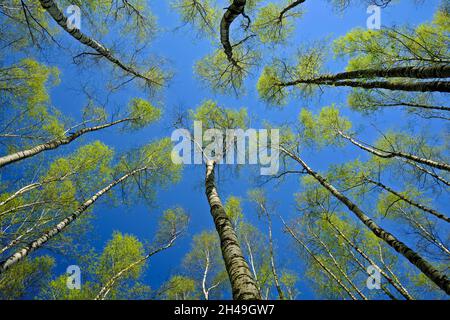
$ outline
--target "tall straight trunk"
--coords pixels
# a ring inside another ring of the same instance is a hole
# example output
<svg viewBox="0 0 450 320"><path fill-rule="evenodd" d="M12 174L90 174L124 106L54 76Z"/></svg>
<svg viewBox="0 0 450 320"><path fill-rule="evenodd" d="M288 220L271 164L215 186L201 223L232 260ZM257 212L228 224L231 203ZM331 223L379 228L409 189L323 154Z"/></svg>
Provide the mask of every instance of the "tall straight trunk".
<svg viewBox="0 0 450 320"><path fill-rule="evenodd" d="M245 243L248 251L249 253L250 266L251 266L252 273L258 288L259 293L262 297L262 293L261 288L256 270L254 258L252 249L248 240L244 240Z"/></svg>
<svg viewBox="0 0 450 320"><path fill-rule="evenodd" d="M415 300L404 287L399 283L395 281L381 268L371 258L342 232L330 219L326 219L327 223L338 233L341 238L357 252L371 265L378 270L383 277L403 296L408 300Z"/></svg>
<svg viewBox="0 0 450 320"><path fill-rule="evenodd" d="M68 177L74 174L75 174L75 172L71 172L59 177L55 178L51 178L41 182L32 183L26 186L25 186L18 190L6 199L4 201L0 202L0 206L4 206L5 205L11 201L24 194L42 186L45 184L58 181L62 181L66 179Z"/></svg>
<svg viewBox="0 0 450 320"><path fill-rule="evenodd" d="M263 211L267 217L268 221L269 244L269 250L271 266L271 269L274 279L275 286L280 300L284 300L285 298L283 291L281 287L277 270L275 262L274 249L272 231L272 219L269 212L267 210L264 205L260 204L260 206Z"/></svg>
<svg viewBox="0 0 450 320"><path fill-rule="evenodd" d="M450 111L450 107L441 106L437 106L422 104L407 102L386 103L380 102L382 103L373 103L372 107L399 107L403 106L420 109L431 110L446 111Z"/></svg>
<svg viewBox="0 0 450 320"><path fill-rule="evenodd" d="M233 48L230 42L230 29L231 25L236 18L240 15L245 15L245 10L246 0L233 0L229 7L227 9L222 18L220 25L220 39L226 55L229 61L233 63L233 66L237 64L233 57Z"/></svg>
<svg viewBox="0 0 450 320"><path fill-rule="evenodd" d="M371 230L374 235L381 239L392 248L403 256L415 266L433 282L440 288L448 294L450 294L450 282L447 276L438 270L416 252L400 241L396 237L379 226L376 222L371 219L354 203L338 190L324 178L319 174L311 169L302 159L293 153L282 147L281 149L283 153L290 157L301 165L307 173L315 179L337 199L342 203L365 225Z"/></svg>
<svg viewBox="0 0 450 320"><path fill-rule="evenodd" d="M202 289L204 296L205 300L209 300L209 293L206 287L206 282L209 269L210 261L209 256L209 252L207 252L205 264L205 268L203 273L202 284Z"/></svg>
<svg viewBox="0 0 450 320"><path fill-rule="evenodd" d="M296 0L284 8L280 13L278 19L280 22L282 21L284 16L287 12L291 10L297 6L305 2L307 0Z"/></svg>
<svg viewBox="0 0 450 320"><path fill-rule="evenodd" d="M234 300L257 300L261 299L259 292L258 287L246 262L239 244L237 236L233 228L230 220L227 216L217 191L215 180L215 161L208 160L206 164L206 175L205 184L206 194L210 209L221 243L221 249L226 268L232 288L232 292Z"/></svg>
<svg viewBox="0 0 450 320"><path fill-rule="evenodd" d="M85 128L79 130L66 137L52 140L42 144L36 146L30 149L23 150L1 157L0 158L0 168L5 166L34 156L42 152L55 149L63 145L67 145L84 134L104 129L127 121L131 121L131 118L127 118L97 126Z"/></svg>
<svg viewBox="0 0 450 320"><path fill-rule="evenodd" d="M63 28L64 30L81 43L91 48L108 60L126 72L136 77L144 80L149 83L160 86L161 84L154 80L142 74L137 71L131 66L124 63L113 55L108 48L103 45L97 41L87 36L78 29L76 28L70 29L67 23L67 18L57 5L55 1L51 0L39 0L43 8L47 11L57 24Z"/></svg>
<svg viewBox="0 0 450 320"><path fill-rule="evenodd" d="M402 208L398 206L397 207L404 217L411 223L419 230L420 230L421 236L434 245L440 250L448 256L450 256L450 250L441 242L437 239L437 237L425 228L422 223L421 223L414 218L414 216L408 213Z"/></svg>
<svg viewBox="0 0 450 320"><path fill-rule="evenodd" d="M359 142L355 139L339 130L337 130L338 134L342 137L361 149L370 152L370 153L382 158L401 158L405 159L430 166L439 169L443 170L450 171L450 165L446 163L436 161L424 158L411 154L399 151L386 151L375 148L368 146L363 143Z"/></svg>
<svg viewBox="0 0 450 320"><path fill-rule="evenodd" d="M40 205L47 204L50 202L48 201L37 201L35 202L26 204L14 207L5 211L1 212L0 213L0 217L2 217L12 212L13 212L26 209L31 207L32 208L33 208Z"/></svg>
<svg viewBox="0 0 450 320"><path fill-rule="evenodd" d="M415 82L402 82L404 83L378 80L366 82L362 81L354 80L330 81L311 79L300 79L291 82L277 83L276 86L283 87L293 86L301 84L323 85L339 87L348 87L368 89L379 89L394 90L412 92L450 92L450 81L437 81Z"/></svg>
<svg viewBox="0 0 450 320"><path fill-rule="evenodd" d="M136 169L124 175L120 178L115 180L111 183L99 191L87 200L74 212L72 214L61 221L54 227L41 235L38 239L30 243L25 247L12 255L4 261L0 262L0 274L4 272L11 267L23 259L31 253L40 248L47 242L63 231L72 223L76 220L90 207L101 197L104 195L114 187L130 177L148 169L148 167L141 167L143 168Z"/></svg>
<svg viewBox="0 0 450 320"><path fill-rule="evenodd" d="M400 280L396 275L391 269L388 264L384 261L382 250L382 247L380 243L376 244L378 245L379 258L382 265L383 265L384 269L386 269L396 283L401 286L401 284Z"/></svg>
<svg viewBox="0 0 450 320"><path fill-rule="evenodd" d="M368 272L366 268L363 264L358 258L352 250L349 250L349 252L351 256L353 261L359 266L360 270L367 274L369 276L371 276L371 273ZM387 289L385 285L380 284L380 286L384 293L392 300L397 300L393 294ZM339 239L339 238L336 234L335 236L338 241Z"/></svg>
<svg viewBox="0 0 450 320"><path fill-rule="evenodd" d="M412 82L396 83L388 81L375 81L365 82L357 81L346 80L330 83L325 83L330 85L340 87L338 86L357 87L367 89L377 89L375 88L390 90L396 90L410 92L450 92L450 81L436 81L416 82Z"/></svg>
<svg viewBox="0 0 450 320"><path fill-rule="evenodd" d="M369 178L364 178L367 182L371 183L383 189L396 196L407 203L425 212L427 212L442 220L447 222L450 223L450 218L435 210L412 200L380 182L373 180Z"/></svg>
<svg viewBox="0 0 450 320"><path fill-rule="evenodd" d="M418 164L413 161L406 159L402 159L402 161L408 164L422 172L428 175L429 175L438 181L448 186L450 186L450 182L441 176L440 176L433 171L430 170Z"/></svg>
<svg viewBox="0 0 450 320"><path fill-rule="evenodd" d="M285 298L283 291L281 287L275 263L274 252L273 244L272 229L272 225L270 217L269 220L269 225L270 223L269 230L269 247L271 264L271 268L274 279L275 286L277 290L280 300L284 300Z"/></svg>
<svg viewBox="0 0 450 320"><path fill-rule="evenodd" d="M431 79L432 78L446 78L450 77L450 65L441 65L443 66L421 67L408 66L406 67L397 67L382 69L364 69L319 76L320 77L314 78L314 81L328 81L333 82L343 80L349 80L359 78L388 78L392 77L403 78Z"/></svg>
<svg viewBox="0 0 450 320"><path fill-rule="evenodd" d="M94 300L104 300L107 296L115 284L125 273L133 268L138 265L143 263L153 256L160 252L172 247L177 237L178 236L174 236L167 244L149 253L144 257L132 263L115 274L111 278L100 290Z"/></svg>
<svg viewBox="0 0 450 320"><path fill-rule="evenodd" d="M330 279L334 280L338 285L340 287L349 295L352 300L357 300L357 299L352 293L336 275L328 268L324 265L324 264L308 247L294 232L287 224L281 216L279 216L283 224L288 232L293 238L296 242L300 244L305 250L319 266L323 269Z"/></svg>
<svg viewBox="0 0 450 320"><path fill-rule="evenodd" d="M320 245L324 248L326 252L331 259L334 265L344 278L363 300L368 300L367 298L348 276L346 272L345 271L336 259L329 248L316 233L312 232L311 232L315 238L319 241Z"/></svg>

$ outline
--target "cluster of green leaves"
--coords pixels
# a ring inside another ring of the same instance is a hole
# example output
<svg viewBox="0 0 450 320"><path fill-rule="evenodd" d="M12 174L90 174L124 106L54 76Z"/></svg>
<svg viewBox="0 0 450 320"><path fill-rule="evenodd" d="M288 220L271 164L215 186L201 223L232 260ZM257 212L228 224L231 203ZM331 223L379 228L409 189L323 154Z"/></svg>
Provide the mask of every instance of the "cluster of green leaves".
<svg viewBox="0 0 450 320"><path fill-rule="evenodd" d="M130 265L144 257L144 245L134 236L115 232L112 237L108 242L100 255L91 252L91 261L90 265L85 267L82 275L84 280L80 290L70 290L67 286L67 275L62 275L51 281L47 287L42 290L39 298L48 299L70 300L89 299L94 299L103 285L107 283L111 277ZM135 290L141 290L143 293L150 294L150 288L143 285L137 281L142 276L144 269L144 265L140 264L135 266L126 272L115 285L109 293L108 298L113 299L117 299L132 298Z"/></svg>
<svg viewBox="0 0 450 320"><path fill-rule="evenodd" d="M338 131L346 132L351 129L351 122L347 119L339 115L339 109L334 105L322 108L319 114L315 116L309 109L301 109L299 116L299 120L301 127L301 134L302 142L311 146L321 146L333 144L338 144L343 141L337 139Z"/></svg>
<svg viewBox="0 0 450 320"><path fill-rule="evenodd" d="M91 250L87 252L87 257L80 258L80 264L83 268L83 284L80 290L71 290L67 288L67 275L62 275L51 281L48 287L42 289L39 297L46 299L60 299L64 300L79 299L96 299L102 288L107 288L109 292L102 298L111 299L141 299L150 298L154 293L148 285L144 284L142 278L146 268L145 262L152 257L150 253L167 245L172 238L177 236L186 229L188 217L182 208L177 207L164 211L158 222L158 227L150 244L144 244L132 235L115 231L100 255Z"/></svg>
<svg viewBox="0 0 450 320"><path fill-rule="evenodd" d="M334 41L333 49L337 57L350 57L346 70L353 70L371 68L387 68L395 66L430 66L440 63L448 63L449 59L448 52L448 38L450 34L450 29L448 25L449 13L445 11L440 10L436 12L433 22L419 25L416 29L412 30L405 28L383 28L379 30L354 29L342 37Z"/></svg>
<svg viewBox="0 0 450 320"><path fill-rule="evenodd" d="M221 107L218 103L212 100L207 100L194 110L189 110L189 115L192 120L197 121L201 121L204 129L219 129L223 130L228 129L246 128L248 125L248 116L247 109L243 108L236 110L234 109Z"/></svg>
<svg viewBox="0 0 450 320"><path fill-rule="evenodd" d="M130 151L122 156L119 162L114 168L116 177L122 176L136 169L143 168L148 168L148 169L130 179L128 179L122 183L122 201L135 204L136 201L143 200L148 204L153 203L157 192L156 186L163 188L180 180L182 169L181 165L174 164L171 160L172 143L170 138L163 138L142 147L137 150Z"/></svg>
<svg viewBox="0 0 450 320"><path fill-rule="evenodd" d="M213 1L207 0L174 0L171 4L180 16L181 20L184 24L191 24L201 35L205 35L209 37L215 37L215 31L220 19L220 11L218 6Z"/></svg>
<svg viewBox="0 0 450 320"><path fill-rule="evenodd" d="M234 63L228 60L223 50L219 49L197 62L195 66L195 72L201 81L217 93L227 94L232 93L238 94L243 93L243 82L250 69L255 65L259 57L259 53L246 48L238 47L233 52L233 56L236 62Z"/></svg>
<svg viewBox="0 0 450 320"><path fill-rule="evenodd" d="M52 269L55 263L54 258L47 256L42 256L31 259L13 267L13 269L0 279L0 299L5 300L14 300L29 297L30 293L35 293L39 291L41 287L46 286L50 280Z"/></svg>
<svg viewBox="0 0 450 320"><path fill-rule="evenodd" d="M197 299L196 287L195 280L185 276L175 275L170 278L164 286L163 292L163 296L168 300L192 300Z"/></svg>
<svg viewBox="0 0 450 320"><path fill-rule="evenodd" d="M295 29L295 23L293 19L301 17L303 12L300 7L290 11L280 19L280 12L288 5L287 1L282 3L270 3L260 9L252 25L252 30L258 37L261 43L266 44L284 44L293 33Z"/></svg>
<svg viewBox="0 0 450 320"><path fill-rule="evenodd" d="M269 104L277 106L283 106L288 102L288 98L294 94L293 88L299 89L300 97L309 97L316 92L317 86L312 84L294 83L299 79L307 81L319 77L323 69L324 64L327 53L324 43L318 43L309 47L298 50L295 64L290 64L283 59L274 59L271 64L265 66L259 78L256 86L261 99ZM285 85L287 83L293 83L292 87Z"/></svg>
<svg viewBox="0 0 450 320"><path fill-rule="evenodd" d="M3 106L0 112L3 120L1 130L4 139L8 139L9 152L12 152L24 144L21 140L25 137L32 140L40 138L47 139L61 135L64 130L64 126L62 117L60 113L56 108L52 107L48 90L59 83L59 70L55 67L49 67L31 58L26 58L14 64L0 68L0 100Z"/></svg>
<svg viewBox="0 0 450 320"><path fill-rule="evenodd" d="M161 115L161 110L155 107L149 102L143 99L134 98L129 105L130 110L129 112L129 116L132 120L130 127L132 130L140 129L160 119Z"/></svg>

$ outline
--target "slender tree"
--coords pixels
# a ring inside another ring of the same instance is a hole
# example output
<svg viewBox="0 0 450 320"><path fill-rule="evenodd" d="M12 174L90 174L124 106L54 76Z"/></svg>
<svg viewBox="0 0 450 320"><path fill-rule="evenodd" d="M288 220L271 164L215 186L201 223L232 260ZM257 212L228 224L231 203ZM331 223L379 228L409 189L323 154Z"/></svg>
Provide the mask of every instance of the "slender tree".
<svg viewBox="0 0 450 320"><path fill-rule="evenodd" d="M162 85L161 79L154 78L152 74L148 75L136 71L134 67L126 64L114 56L111 51L99 42L87 36L78 29L69 27L67 23L68 19L60 9L54 0L40 0L40 3L43 9L47 11L59 26L78 41L94 50L99 54L124 71L135 77L140 78L147 82L150 85L158 87Z"/></svg>
<svg viewBox="0 0 450 320"><path fill-rule="evenodd" d="M142 163L135 168L125 173L98 191L93 195L87 199L71 214L62 220L52 228L45 232L36 239L28 244L27 246L13 254L0 264L0 273L4 272L13 265L22 260L31 253L42 247L47 242L63 231L82 215L100 198L109 192L114 187L124 182L128 179L135 176L140 175L150 181L158 182L158 175L163 176L172 175L176 180L178 167L167 163L169 158L168 148L170 148L170 142L166 139L143 148L141 154L141 158L138 163ZM151 174L145 176L146 171ZM120 163L119 167L124 165ZM142 188L142 183L139 187Z"/></svg>
<svg viewBox="0 0 450 320"><path fill-rule="evenodd" d="M323 177L312 169L297 155L293 151L289 150L284 147L281 147L281 151L287 156L291 158L303 167L302 168L327 190L337 199L343 203L350 211L378 237L384 241L395 250L402 255L415 266L420 270L432 281L446 293L450 293L450 282L446 275L445 275L434 267L417 253L395 237L395 236L381 228L376 222L371 219L353 202L339 191Z"/></svg>
<svg viewBox="0 0 450 320"><path fill-rule="evenodd" d="M195 281L195 284L199 291L203 299L208 300L212 297L220 297L223 293L222 287L226 280L226 273L221 255L217 236L214 231L205 231L194 236L192 243L192 247L189 253L184 257L183 264L183 269L186 270L187 276Z"/></svg>
<svg viewBox="0 0 450 320"><path fill-rule="evenodd" d="M408 197L396 191L380 182L374 180L369 178L365 178L365 181L375 185L397 197L407 203L425 212L429 213L442 220L448 222L450 222L450 218L449 218L435 210L408 198Z"/></svg>
<svg viewBox="0 0 450 320"><path fill-rule="evenodd" d="M275 260L274 245L272 227L272 218L270 213L267 208L267 203L266 196L262 190L257 189L249 191L249 196L251 201L255 202L259 216L263 216L267 221L268 227L269 249L271 270L273 275L275 286L280 300L285 300L285 295L281 287L281 284L276 265Z"/></svg>
<svg viewBox="0 0 450 320"><path fill-rule="evenodd" d="M258 288L250 269L243 255L238 238L230 220L226 213L217 189L215 177L215 167L220 158L225 156L235 145L229 145L220 138L214 142L212 148L204 145L202 141L194 141L196 151L205 161L206 166L205 183L205 192L215 226L220 239L222 254L228 274L232 289L233 298L237 300L251 300L260 299ZM201 123L202 128L213 128L220 129L245 127L247 114L245 109L237 111L229 109L222 108L212 101L207 101L195 110L191 110L191 119Z"/></svg>
<svg viewBox="0 0 450 320"><path fill-rule="evenodd" d="M285 228L292 237L307 253L312 259L325 273L329 278L336 282L337 285L346 292L347 295L353 300L357 300L356 296L352 293L348 287L341 281L339 277L322 262L321 258L311 251L306 243L302 239L302 237L297 235L292 228L288 226L288 225L281 216L279 216L282 221Z"/></svg>
<svg viewBox="0 0 450 320"><path fill-rule="evenodd" d="M186 227L188 219L182 208L176 208L174 209L170 209L164 212L159 224L159 229L156 236L156 245L158 246L143 257L135 261L116 272L101 288L95 298L95 300L105 300L113 287L116 286L117 282L132 270L138 266L144 263L153 256L172 247L177 239L182 233Z"/></svg>
<svg viewBox="0 0 450 320"><path fill-rule="evenodd" d="M370 265L374 266L387 281L407 300L413 300L413 298L406 289L400 282L396 281L386 273L383 269L378 266L376 262L344 234L334 222L333 222L331 217L326 216L326 220L330 225L347 244L349 245L367 261Z"/></svg>
<svg viewBox="0 0 450 320"><path fill-rule="evenodd" d="M133 127L140 128L156 120L160 117L160 110L154 107L146 101L141 99L134 99L130 104L130 113L129 117L103 124L91 127L87 127L76 131L67 136L55 139L26 150L19 151L0 158L0 168L12 163L20 161L34 156L42 152L55 149L63 145L67 145L68 144L85 134L107 128L123 123L129 122Z"/></svg>

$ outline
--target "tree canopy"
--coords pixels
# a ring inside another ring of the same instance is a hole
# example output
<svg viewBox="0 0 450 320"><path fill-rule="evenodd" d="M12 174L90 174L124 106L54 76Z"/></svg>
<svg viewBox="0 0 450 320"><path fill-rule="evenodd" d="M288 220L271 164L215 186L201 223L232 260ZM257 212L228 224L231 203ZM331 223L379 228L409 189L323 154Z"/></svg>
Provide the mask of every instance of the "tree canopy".
<svg viewBox="0 0 450 320"><path fill-rule="evenodd" d="M337 299L348 300L379 300L447 299L450 292L449 266L450 256L449 196L450 170L448 123L450 119L450 11L445 1L291 0L273 1L251 0L174 0L168 1L120 0L85 1L47 0L0 1L0 299L81 300L211 300L218 299L257 300ZM379 27L370 27L368 6L381 14ZM278 171L264 176L262 169L268 160L277 162Z"/></svg>

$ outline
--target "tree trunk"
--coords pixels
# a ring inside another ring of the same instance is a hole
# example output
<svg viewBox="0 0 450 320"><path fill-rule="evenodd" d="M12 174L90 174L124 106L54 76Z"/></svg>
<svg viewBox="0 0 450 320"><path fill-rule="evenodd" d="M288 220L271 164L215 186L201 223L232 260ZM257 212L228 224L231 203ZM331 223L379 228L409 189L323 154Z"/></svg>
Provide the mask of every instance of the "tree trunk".
<svg viewBox="0 0 450 320"><path fill-rule="evenodd" d="M70 135L66 137L50 141L36 146L30 149L20 151L1 157L0 158L0 168L15 162L17 162L36 155L42 152L55 149L63 145L66 145L70 143L74 140L87 133L100 130L106 128L122 123L123 122L130 121L133 119L127 118L105 124L97 126L81 129Z"/></svg>
<svg viewBox="0 0 450 320"><path fill-rule="evenodd" d="M315 81L328 81L333 82L341 80L349 80L359 78L388 78L392 77L403 78L415 78L419 79L442 78L446 78L450 77L450 65L441 65L443 66L421 67L408 66L406 67L396 67L384 69L365 69L320 76L318 78L314 78Z"/></svg>
<svg viewBox="0 0 450 320"><path fill-rule="evenodd" d="M395 90L411 92L450 92L450 81L438 81L416 82L411 82L397 83L386 81L375 81L365 82L357 81L345 80L337 82L329 83L321 83L327 85L337 86L358 87L366 89L377 89L375 88L390 90Z"/></svg>
<svg viewBox="0 0 450 320"><path fill-rule="evenodd" d="M215 179L215 161L208 160L206 164L206 177L205 182L206 194L214 222L220 239L222 254L229 277L232 289L233 298L236 300L257 300L261 299L257 285L246 262L239 244L238 239L230 221L226 214L216 188Z"/></svg>
<svg viewBox="0 0 450 320"><path fill-rule="evenodd" d="M272 231L271 222L270 220L269 235L269 247L270 253L271 259L270 257L271 263L271 267L274 278L274 282L279 296L280 300L284 300L285 299L283 291L281 287L277 271L275 264L274 253L273 246Z"/></svg>
<svg viewBox="0 0 450 320"><path fill-rule="evenodd" d="M388 159L397 157L402 158L433 167L443 170L450 171L450 165L445 163L420 157L407 153L395 151L386 151L367 146L339 130L337 130L338 134L342 137L361 149L369 152L379 157Z"/></svg>
<svg viewBox="0 0 450 320"><path fill-rule="evenodd" d="M244 14L245 7L246 3L246 0L233 0L229 7L227 9L225 13L222 18L220 26L220 37L223 48L226 55L229 61L235 65L237 64L233 57L233 48L230 42L230 27L233 22L239 15Z"/></svg>
<svg viewBox="0 0 450 320"><path fill-rule="evenodd" d="M414 162L410 160L404 159L400 159L404 162L410 165L420 171L432 177L436 180L448 186L450 186L450 182L445 179L434 172Z"/></svg>
<svg viewBox="0 0 450 320"><path fill-rule="evenodd" d="M266 209L264 205L260 204L261 208L266 215L268 220L269 245L270 260L271 264L271 268L274 279L275 286L277 290L280 300L284 300L285 299L283 291L281 287L275 262L274 251L273 241L272 230L272 221L271 217L269 213Z"/></svg>
<svg viewBox="0 0 450 320"><path fill-rule="evenodd" d="M403 256L421 271L440 288L448 294L450 294L450 282L447 276L438 270L416 252L400 241L393 235L383 229L374 221L367 216L360 208L344 195L340 192L324 178L316 172L311 169L302 159L284 148L281 148L282 152L284 153L300 164L305 170L310 175L314 178L337 199L345 205L348 209L354 213L359 220L363 223L378 237Z"/></svg>
<svg viewBox="0 0 450 320"><path fill-rule="evenodd" d="M148 254L143 258L139 260L134 262L121 270L114 275L101 289L97 295L94 300L104 300L109 293L111 289L118 279L123 276L123 274L130 270L134 267L144 262L154 255L158 253L171 247L175 241L177 237L175 235L166 245L159 248L153 251Z"/></svg>
<svg viewBox="0 0 450 320"><path fill-rule="evenodd" d="M334 265L344 278L363 300L368 300L367 298L348 276L346 272L338 262L328 247L316 233L312 232L311 232L314 237L318 240L320 244L325 250L328 255L331 259Z"/></svg>
<svg viewBox="0 0 450 320"><path fill-rule="evenodd" d="M422 104L407 102L389 103L385 103L381 102L379 103L374 103L370 106L375 107L399 107L403 106L420 109L431 110L446 111L450 111L450 107L441 106L437 106Z"/></svg>
<svg viewBox="0 0 450 320"><path fill-rule="evenodd" d="M387 275L385 271L380 268L367 254L348 238L330 219L325 219L331 226L339 235L347 243L357 252L368 262L379 271L382 276L401 294L408 300L415 300L409 293L401 284L397 284L392 278Z"/></svg>
<svg viewBox="0 0 450 320"><path fill-rule="evenodd" d="M12 255L7 259L0 263L0 274L4 272L34 251L42 247L47 242L63 231L72 223L77 219L91 206L101 197L117 185L140 172L149 169L146 167L141 167L143 168L136 169L128 173L97 192L97 193L87 200L72 214L64 219L53 228L43 234L36 240L30 243L25 247Z"/></svg>
<svg viewBox="0 0 450 320"><path fill-rule="evenodd" d="M248 240L244 240L247 247L247 249L249 252L250 265L251 267L252 273L259 291L260 296L262 296L261 288L256 270L254 260L252 249Z"/></svg>
<svg viewBox="0 0 450 320"><path fill-rule="evenodd" d="M40 182L33 183L23 187L10 196L6 199L4 201L0 202L0 206L3 206L20 196L21 196L26 193L42 186L45 184L58 181L62 181L66 179L68 177L75 174L75 172L72 172L68 173L63 176L55 178L51 178L47 180Z"/></svg>
<svg viewBox="0 0 450 320"><path fill-rule="evenodd" d="M209 300L209 293L206 286L206 282L209 269L210 262L209 257L209 252L207 252L205 264L205 268L203 273L202 284L202 289L204 296L205 300Z"/></svg>
<svg viewBox="0 0 450 320"><path fill-rule="evenodd" d="M50 15L55 21L59 25L68 33L77 40L81 43L91 48L117 66L126 72L144 80L149 83L160 86L161 84L154 80L147 77L138 72L131 66L125 64L115 57L107 48L97 41L83 34L80 30L76 28L70 29L67 24L67 18L64 14L59 8L55 1L51 0L39 0L42 6Z"/></svg>
<svg viewBox="0 0 450 320"><path fill-rule="evenodd" d="M351 292L334 273L323 264L321 260L317 257L315 255L300 238L296 236L292 229L288 226L282 217L280 216L281 221L282 220L283 224L288 232L294 239L296 242L300 244L313 259L325 272L329 277L330 278L335 281L338 285L340 287L349 295L352 300L357 300L357 299Z"/></svg>
<svg viewBox="0 0 450 320"><path fill-rule="evenodd" d="M287 12L291 10L297 6L305 2L307 0L296 0L287 6L281 11L278 19L280 22L282 21L284 16Z"/></svg>
<svg viewBox="0 0 450 320"><path fill-rule="evenodd" d="M297 85L302 84L323 85L339 87L348 87L368 89L378 89L395 90L411 92L450 92L450 81L438 81L416 82L400 82L380 81L368 81L370 82L348 80L336 81L331 81L312 79L301 79L290 82L276 84L277 86L282 87L294 86Z"/></svg>
<svg viewBox="0 0 450 320"><path fill-rule="evenodd" d="M408 198L385 185L380 182L375 181L369 178L364 178L367 182L371 183L383 189L396 196L407 203L433 215L438 218L449 223L450 223L450 218L449 218L433 209L427 207Z"/></svg>

